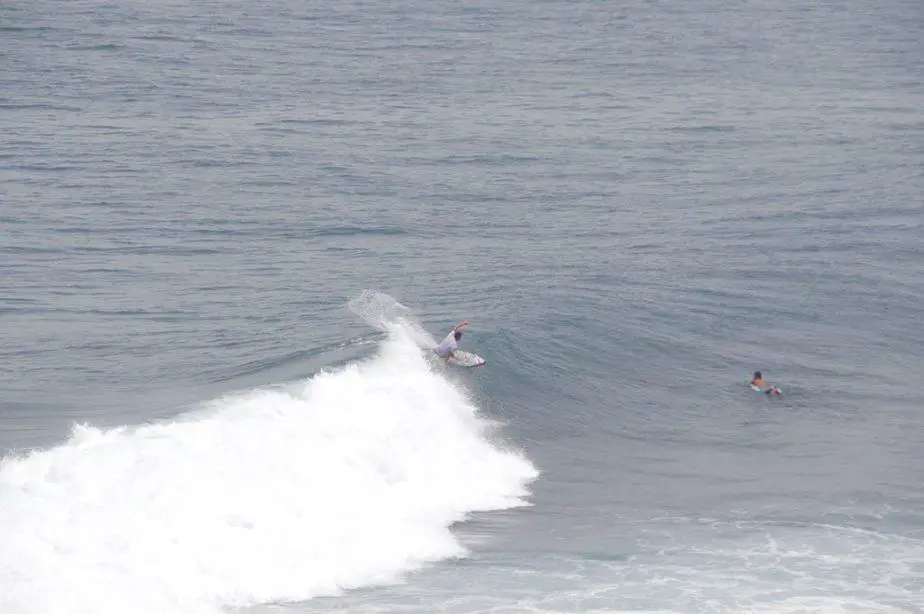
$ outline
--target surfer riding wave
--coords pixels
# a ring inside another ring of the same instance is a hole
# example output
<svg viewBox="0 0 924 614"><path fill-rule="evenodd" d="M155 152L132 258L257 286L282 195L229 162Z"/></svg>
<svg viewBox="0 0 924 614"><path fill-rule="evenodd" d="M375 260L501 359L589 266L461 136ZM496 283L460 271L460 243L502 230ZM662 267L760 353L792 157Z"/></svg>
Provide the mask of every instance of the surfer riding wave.
<svg viewBox="0 0 924 614"><path fill-rule="evenodd" d="M459 347L459 342L462 337L462 333L459 329L468 324L468 320L463 320L452 327L449 333L437 347L435 351L437 355L444 359L448 359L453 357L455 352Z"/></svg>

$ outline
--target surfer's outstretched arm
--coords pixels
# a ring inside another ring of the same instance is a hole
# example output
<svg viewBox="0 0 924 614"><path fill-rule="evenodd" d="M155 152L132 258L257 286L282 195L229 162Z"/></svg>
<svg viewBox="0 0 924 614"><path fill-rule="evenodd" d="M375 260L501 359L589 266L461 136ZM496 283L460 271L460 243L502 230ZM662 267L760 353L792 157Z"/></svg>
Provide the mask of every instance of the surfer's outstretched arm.
<svg viewBox="0 0 924 614"><path fill-rule="evenodd" d="M462 327L468 324L468 320L463 320L452 327L451 331L456 331Z"/></svg>

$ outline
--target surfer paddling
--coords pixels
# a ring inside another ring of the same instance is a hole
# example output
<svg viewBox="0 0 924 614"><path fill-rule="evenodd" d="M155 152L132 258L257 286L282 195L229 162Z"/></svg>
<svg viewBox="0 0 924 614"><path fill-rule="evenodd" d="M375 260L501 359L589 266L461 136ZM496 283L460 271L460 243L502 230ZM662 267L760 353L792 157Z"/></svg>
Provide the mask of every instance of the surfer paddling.
<svg viewBox="0 0 924 614"><path fill-rule="evenodd" d="M464 320L453 326L450 332L438 346L435 351L441 358L448 359L452 357L454 353L458 348L462 335L459 329L468 324L468 320Z"/></svg>
<svg viewBox="0 0 924 614"><path fill-rule="evenodd" d="M761 371L756 371L750 382L750 385L759 391L768 394L781 394L781 390L777 387L773 385L769 385L763 377Z"/></svg>

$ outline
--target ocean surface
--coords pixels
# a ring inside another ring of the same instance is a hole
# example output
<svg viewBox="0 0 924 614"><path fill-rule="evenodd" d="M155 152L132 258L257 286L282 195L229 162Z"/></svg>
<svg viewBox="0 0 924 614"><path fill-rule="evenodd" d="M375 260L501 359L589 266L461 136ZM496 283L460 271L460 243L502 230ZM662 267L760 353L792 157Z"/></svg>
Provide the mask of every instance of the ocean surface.
<svg viewBox="0 0 924 614"><path fill-rule="evenodd" d="M873 2L561 0L281 2L13 0L0 10L0 614L603 613L920 614L924 609L924 7L919 0ZM486 357L486 366L467 370L440 365L428 350L464 318L462 348ZM755 369L784 390L781 398L755 394L744 384Z"/></svg>

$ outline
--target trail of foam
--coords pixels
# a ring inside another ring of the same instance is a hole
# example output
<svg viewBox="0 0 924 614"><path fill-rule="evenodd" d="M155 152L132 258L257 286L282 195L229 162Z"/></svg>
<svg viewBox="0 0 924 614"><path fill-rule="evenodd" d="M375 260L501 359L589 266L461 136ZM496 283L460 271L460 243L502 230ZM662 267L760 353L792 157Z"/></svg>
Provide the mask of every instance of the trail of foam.
<svg viewBox="0 0 924 614"><path fill-rule="evenodd" d="M924 611L923 541L919 535L891 531L888 521L873 529L806 521L784 522L755 518L748 521L737 515L725 519L686 517L644 519L629 524L614 516L611 533L601 532L600 545L571 539L567 551L495 552L479 557L477 565L441 567L410 583L380 590L372 600L367 595L349 594L333 602L311 602L298 610L303 614L339 611L358 614L454 612L460 614L493 614L505 612L553 614L570 612L624 614L658 613L773 614L904 614ZM269 609L257 608L253 614L276 614Z"/></svg>
<svg viewBox="0 0 924 614"><path fill-rule="evenodd" d="M106 431L79 426L65 445L0 462L0 613L215 613L224 606L304 599L371 584L392 582L426 562L465 554L448 527L471 512L525 505L526 486L538 473L525 458L490 441L489 427L465 393L430 368L414 339L419 332L393 319L381 321L391 333L376 357L280 390L260 390L214 401L209 406L170 423Z"/></svg>

